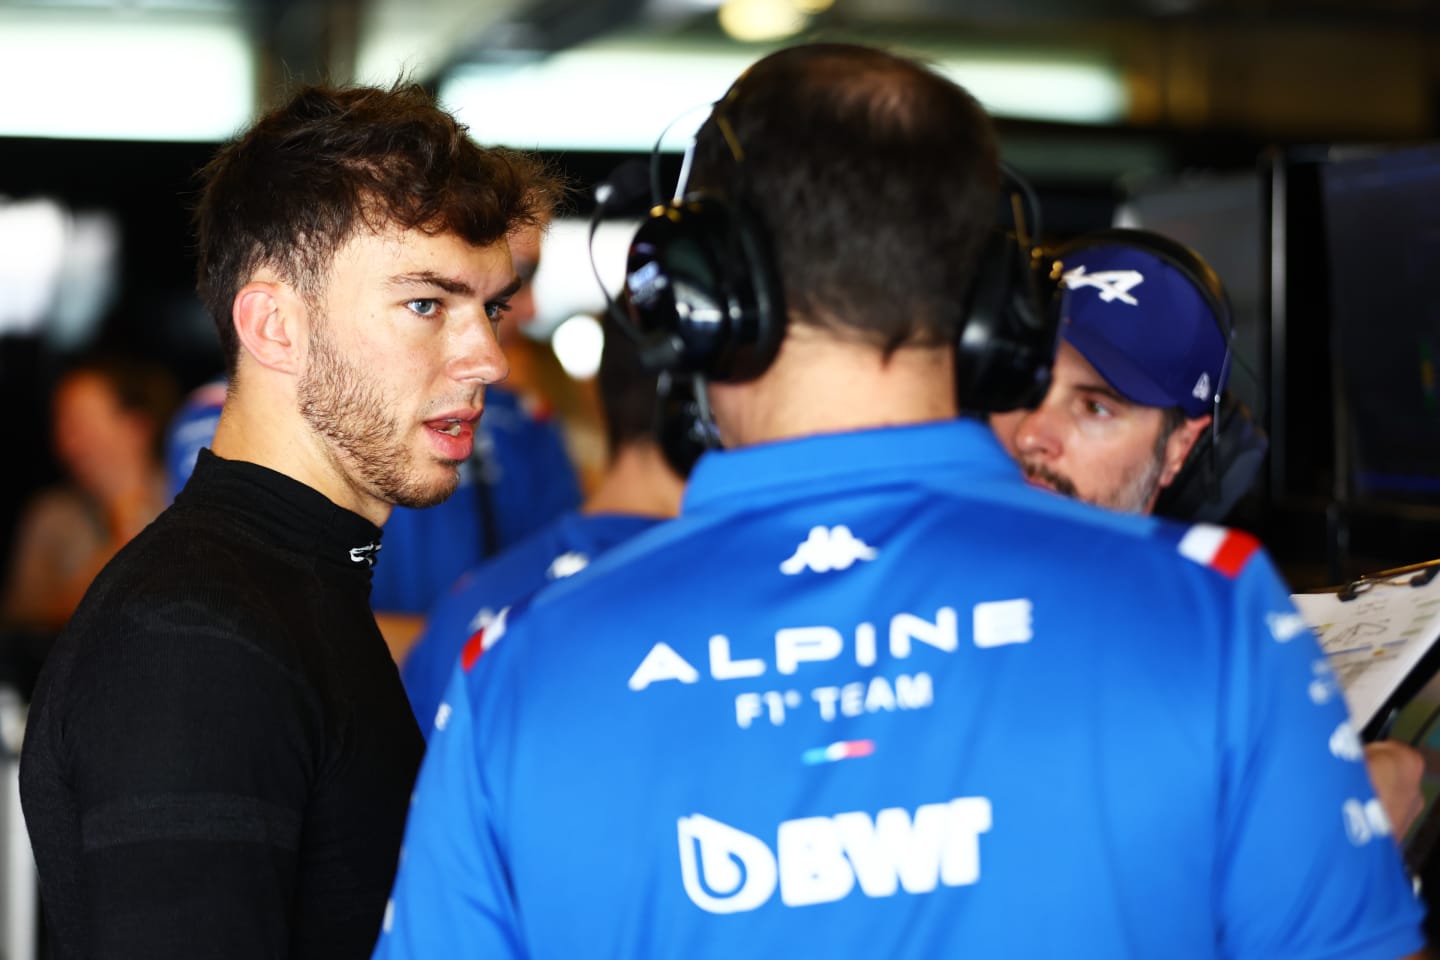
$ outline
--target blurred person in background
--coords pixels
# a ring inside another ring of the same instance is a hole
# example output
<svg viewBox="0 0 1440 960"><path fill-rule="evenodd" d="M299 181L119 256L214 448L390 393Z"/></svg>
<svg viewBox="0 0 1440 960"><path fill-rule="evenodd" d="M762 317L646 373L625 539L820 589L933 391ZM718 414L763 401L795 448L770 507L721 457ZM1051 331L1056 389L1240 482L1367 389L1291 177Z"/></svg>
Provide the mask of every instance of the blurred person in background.
<svg viewBox="0 0 1440 960"><path fill-rule="evenodd" d="M94 577L113 555L158 515L168 502L160 440L178 398L174 377L159 364L117 355L97 355L76 360L58 380L52 396L52 445L65 474L64 483L38 493L25 508L8 565L0 619L7 628L52 635L65 625Z"/></svg>
<svg viewBox="0 0 1440 960"><path fill-rule="evenodd" d="M657 377L642 368L634 343L609 314L601 316L604 341L597 382L609 446L609 464L600 482L578 510L566 514L527 539L466 573L429 613L423 633L403 663L402 677L420 728L429 737L439 703L458 661L478 655L482 631L510 604L522 600L548 584L580 572L600 555L678 512L684 481L676 467L685 472L688 464L674 464L656 438Z"/></svg>

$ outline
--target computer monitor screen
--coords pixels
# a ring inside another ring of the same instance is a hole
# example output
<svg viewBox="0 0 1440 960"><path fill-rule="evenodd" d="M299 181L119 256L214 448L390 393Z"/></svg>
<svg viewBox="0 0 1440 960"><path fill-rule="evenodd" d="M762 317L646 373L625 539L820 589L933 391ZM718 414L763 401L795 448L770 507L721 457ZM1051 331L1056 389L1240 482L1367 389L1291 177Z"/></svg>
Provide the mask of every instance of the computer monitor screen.
<svg viewBox="0 0 1440 960"><path fill-rule="evenodd" d="M1229 388L1262 425L1268 422L1267 340L1268 332L1263 301L1262 244L1264 235L1262 186L1257 174L1248 172L1149 184L1130 191L1115 213L1115 226L1139 227L1161 233L1192 248L1212 266L1226 287L1234 323L1233 358Z"/></svg>
<svg viewBox="0 0 1440 960"><path fill-rule="evenodd" d="M1315 266L1328 275L1338 386L1343 392L1341 431L1355 498L1440 503L1440 313L1436 282L1440 274L1440 144L1379 152L1330 162L1320 169L1328 263Z"/></svg>

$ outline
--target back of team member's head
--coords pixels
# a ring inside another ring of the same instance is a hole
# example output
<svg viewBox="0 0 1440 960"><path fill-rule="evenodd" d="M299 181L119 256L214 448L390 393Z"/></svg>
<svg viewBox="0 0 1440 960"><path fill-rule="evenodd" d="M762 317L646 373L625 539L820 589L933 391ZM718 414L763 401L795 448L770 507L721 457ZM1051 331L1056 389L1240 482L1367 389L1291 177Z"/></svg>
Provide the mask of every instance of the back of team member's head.
<svg viewBox="0 0 1440 960"><path fill-rule="evenodd" d="M698 133L691 189L728 195L760 220L768 235L788 307L807 322L890 351L902 345L941 346L955 341L979 250L992 229L999 178L996 140L990 118L967 92L917 62L876 49L842 44L817 44L786 48L759 61L743 74L716 108L733 130L737 144L729 144L714 114Z"/></svg>
<svg viewBox="0 0 1440 960"><path fill-rule="evenodd" d="M320 295L336 252L360 230L419 229L435 234L451 232L478 246L495 243L517 227L542 222L554 198L554 186L533 161L513 152L480 147L467 137L466 128L437 106L432 95L417 84L398 83L390 89L306 86L222 149L200 174L204 187L196 212L199 292L216 323L229 374L234 377L239 348L231 317L233 299L258 267L266 264L313 302Z"/></svg>
<svg viewBox="0 0 1440 960"><path fill-rule="evenodd" d="M606 429L609 453L612 457L626 444L643 440L653 440L657 390L657 377L642 365L638 351L631 337L627 335L610 311L601 314L604 343L597 378L597 386Z"/></svg>

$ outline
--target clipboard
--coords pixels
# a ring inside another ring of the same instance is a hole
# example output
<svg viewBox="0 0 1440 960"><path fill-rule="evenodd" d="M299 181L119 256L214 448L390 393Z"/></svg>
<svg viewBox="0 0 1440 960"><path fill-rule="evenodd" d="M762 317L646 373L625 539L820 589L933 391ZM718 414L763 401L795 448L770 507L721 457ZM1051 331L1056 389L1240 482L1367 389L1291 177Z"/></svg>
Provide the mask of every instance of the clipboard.
<svg viewBox="0 0 1440 960"><path fill-rule="evenodd" d="M1440 842L1440 721L1440 559L1371 574L1330 590L1291 596L1298 610L1315 631L1344 696L1354 728L1366 742L1392 737L1420 750L1426 762L1421 785L1424 807L1401 844L1407 864L1417 875L1427 868Z"/></svg>
<svg viewBox="0 0 1440 960"><path fill-rule="evenodd" d="M1440 575L1440 559L1370 574L1341 586L1318 592L1291 595L1294 605L1316 634L1345 698L1355 730L1367 741L1385 738L1399 714L1440 670Z"/></svg>

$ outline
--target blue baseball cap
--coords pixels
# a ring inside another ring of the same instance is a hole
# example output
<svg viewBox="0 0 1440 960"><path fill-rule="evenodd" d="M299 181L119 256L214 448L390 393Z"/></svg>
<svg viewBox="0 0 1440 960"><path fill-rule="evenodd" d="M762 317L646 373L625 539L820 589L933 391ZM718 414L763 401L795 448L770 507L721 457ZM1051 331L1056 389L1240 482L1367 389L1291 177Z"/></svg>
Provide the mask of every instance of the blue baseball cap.
<svg viewBox="0 0 1440 960"><path fill-rule="evenodd" d="M1159 407L1181 407L1189 418L1212 413L1214 395L1223 389L1227 375L1228 345L1211 299L1182 268L1153 252L1120 243L1079 247L1061 256L1061 276L1057 293L1060 298L1061 334L1119 394L1136 403Z"/></svg>

